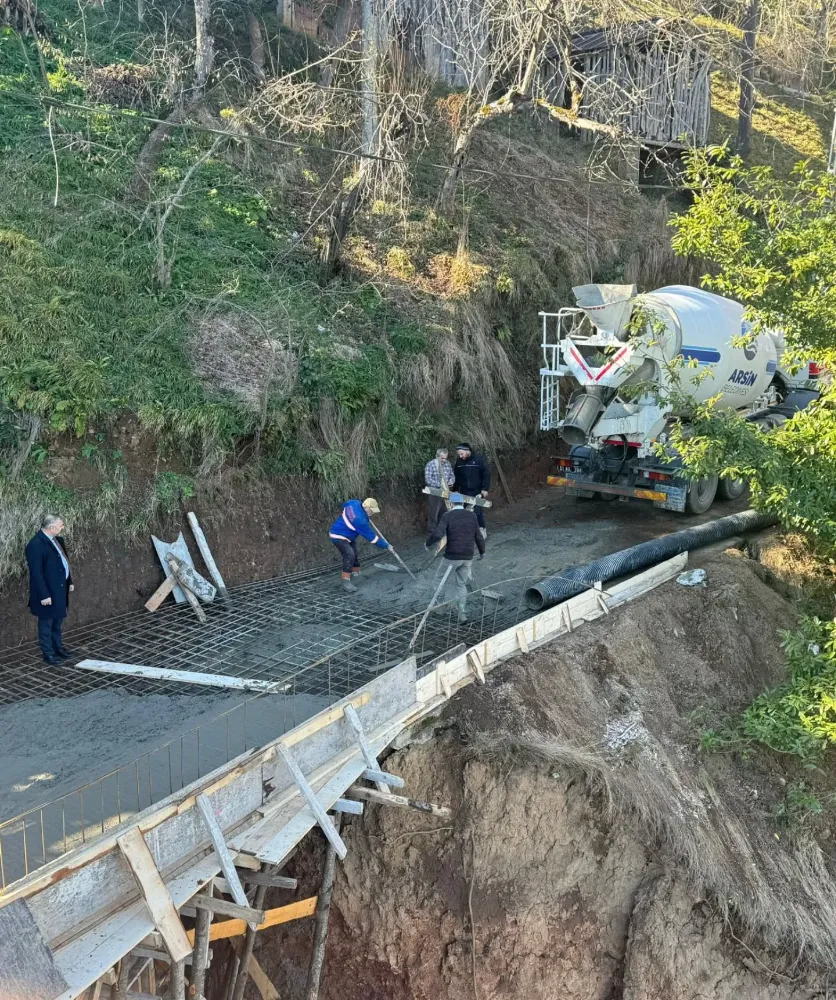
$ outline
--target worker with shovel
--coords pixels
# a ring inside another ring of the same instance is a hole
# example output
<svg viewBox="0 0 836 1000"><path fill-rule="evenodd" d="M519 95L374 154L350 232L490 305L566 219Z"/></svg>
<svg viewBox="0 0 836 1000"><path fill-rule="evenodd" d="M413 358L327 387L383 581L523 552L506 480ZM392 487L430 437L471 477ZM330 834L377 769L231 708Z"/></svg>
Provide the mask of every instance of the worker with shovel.
<svg viewBox="0 0 836 1000"><path fill-rule="evenodd" d="M344 504L341 514L330 528L329 537L340 552L342 559L342 587L346 592L353 593L357 590L352 581L353 577L359 576L360 570L356 544L358 536L362 536L370 543L386 550L390 548L389 543L376 530L370 521L370 516L380 514L380 508L375 498L368 498L362 501L351 499Z"/></svg>
<svg viewBox="0 0 836 1000"><path fill-rule="evenodd" d="M446 536L446 546L444 555L447 565L442 585L451 571L455 572L456 601L459 612L459 622L467 621L466 607L467 593L467 584L471 578L474 549L478 549L480 560L485 554L485 542L475 513L464 509L464 497L458 493L452 493L449 498L452 508L443 515L436 528L430 535L426 543L426 549Z"/></svg>

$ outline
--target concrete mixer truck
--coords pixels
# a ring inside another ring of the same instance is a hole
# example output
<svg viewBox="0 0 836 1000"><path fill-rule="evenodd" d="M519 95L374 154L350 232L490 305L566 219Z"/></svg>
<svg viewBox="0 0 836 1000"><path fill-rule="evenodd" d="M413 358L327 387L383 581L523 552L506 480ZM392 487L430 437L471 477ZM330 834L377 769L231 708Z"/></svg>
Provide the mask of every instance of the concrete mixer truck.
<svg viewBox="0 0 836 1000"><path fill-rule="evenodd" d="M570 495L589 498L599 495L623 500L642 499L668 510L702 514L717 499L736 499L747 487L741 480L710 478L691 481L686 475L680 459L665 448L672 422L687 418L688 405L717 397L717 407L737 410L766 431L779 425L816 398L817 367L812 364L792 374L780 364L786 347L781 333L764 329L754 335L739 303L693 287L671 286L637 296L635 286L594 284L573 288L578 307L561 309L558 313L541 313L544 366L541 370L541 431L557 430L569 449L568 457L558 457L558 474L547 478L550 485L564 487ZM567 400L561 401L560 384L571 385Z"/></svg>

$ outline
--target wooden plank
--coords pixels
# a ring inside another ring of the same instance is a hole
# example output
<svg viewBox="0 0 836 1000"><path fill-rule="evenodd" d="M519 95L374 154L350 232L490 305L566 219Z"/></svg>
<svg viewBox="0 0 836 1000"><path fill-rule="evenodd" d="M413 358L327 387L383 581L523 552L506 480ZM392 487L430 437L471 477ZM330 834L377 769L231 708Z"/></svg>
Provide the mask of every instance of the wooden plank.
<svg viewBox="0 0 836 1000"><path fill-rule="evenodd" d="M396 775L383 771L378 768L366 768L363 774L363 778L384 786L383 791L390 787L402 788L405 784L404 779Z"/></svg>
<svg viewBox="0 0 836 1000"><path fill-rule="evenodd" d="M522 628L518 628L516 633L518 642L520 649L524 653L529 653L529 648L524 629Z"/></svg>
<svg viewBox="0 0 836 1000"><path fill-rule="evenodd" d="M170 555L167 558L172 570L173 574L186 598L201 623L205 623L207 619L204 611L200 606L198 599L186 583L183 576L180 571L181 563L174 556Z"/></svg>
<svg viewBox="0 0 836 1000"><path fill-rule="evenodd" d="M56 966L70 985L56 1000L74 1000L102 971L110 968L154 929L144 901L140 900L122 906L97 925L94 933L79 935L56 952ZM353 745L321 765L310 777L312 784L331 781L331 789L321 788L319 794L324 801L333 794L333 802L361 772L365 764ZM271 804L274 811L269 817L257 821L234 838L236 849L252 854L258 845L275 834L276 812L283 809L293 815L298 809L300 794L295 785L289 785ZM213 852L188 867L167 884L175 906L185 905L201 887L206 885L219 873L217 855ZM243 764L208 777L202 786L205 791L218 791L248 775L253 767L258 768L275 754L275 741L265 749L249 756ZM404 722L422 707L415 702L369 734L371 748L379 754L403 728ZM139 819L141 828L151 830L175 816L192 809L197 799L193 790L187 797L155 808ZM115 833L62 861L63 871L75 872L82 864L89 867L92 857L99 856L107 844L116 848ZM341 772L351 760L356 763L353 776ZM358 697L368 700L370 695L367 689L352 700L356 706ZM41 877L37 882L49 884L53 879ZM316 824L312 817L303 833ZM1 899L0 908L12 900ZM286 854L291 853L296 844L292 843Z"/></svg>
<svg viewBox="0 0 836 1000"><path fill-rule="evenodd" d="M354 786L348 790L347 797L376 804L409 808L445 819L451 819L453 814L450 808L416 800L403 796L380 792L375 789L371 789L358 786Z"/></svg>
<svg viewBox="0 0 836 1000"><path fill-rule="evenodd" d="M228 594L226 585L214 559L204 533L195 513L190 511L187 515L188 521L199 550L206 566L222 597L226 598Z"/></svg>
<svg viewBox="0 0 836 1000"><path fill-rule="evenodd" d="M163 602L173 591L175 584L175 578L172 576L166 578L144 605L149 612L155 612Z"/></svg>
<svg viewBox="0 0 836 1000"><path fill-rule="evenodd" d="M488 508L492 507L492 502L482 497L474 497L461 494L463 498L464 504L467 506L475 505L476 506ZM449 492L445 493L441 488L425 487L421 490L424 494L444 497L445 499L449 497Z"/></svg>
<svg viewBox="0 0 836 1000"><path fill-rule="evenodd" d="M274 682L253 679L164 668L91 659L85 659L74 665L75 668L110 674L139 677L155 680L169 681L191 685L249 691L281 693L291 685L278 685Z"/></svg>
<svg viewBox="0 0 836 1000"><path fill-rule="evenodd" d="M241 906L248 907L249 903L235 868L233 858L226 844L223 833L219 825L210 801L206 794L202 794L197 797L197 804L209 833L219 863L223 872L233 899Z"/></svg>
<svg viewBox="0 0 836 1000"><path fill-rule="evenodd" d="M138 945L131 950L128 957L141 958L148 958L168 964L172 962L171 956L165 951L141 945ZM185 965L191 965L194 961L194 952L184 958Z"/></svg>
<svg viewBox="0 0 836 1000"><path fill-rule="evenodd" d="M0 997L21 1000L49 1000L67 989L67 982L56 967L52 953L45 944L40 931L25 901L17 900L0 911Z"/></svg>
<svg viewBox="0 0 836 1000"><path fill-rule="evenodd" d="M354 733L368 768L373 769L378 769L378 764L376 757L372 754L367 741L364 730L356 711L352 705L346 705L344 711L344 716L349 723ZM385 790L385 785L382 781L378 783L379 790Z"/></svg>
<svg viewBox="0 0 836 1000"><path fill-rule="evenodd" d="M167 555L172 554L186 563L191 563L191 556L182 532L180 532L174 543L166 543L152 534L152 542L166 577L172 577L173 573L167 561ZM172 592L176 602L181 604L186 603L186 596L176 581Z"/></svg>
<svg viewBox="0 0 836 1000"><path fill-rule="evenodd" d="M298 884L295 878L263 872L247 872L242 875L242 880L247 884L251 884L292 890L296 889Z"/></svg>
<svg viewBox="0 0 836 1000"><path fill-rule="evenodd" d="M204 910L208 912L244 920L257 925L264 920L264 911L250 907L249 904L243 905L219 898L205 895L197 894L191 902L191 907L197 910Z"/></svg>
<svg viewBox="0 0 836 1000"><path fill-rule="evenodd" d="M310 807L306 804L289 814L286 810L276 814L270 825L271 830L279 826L278 831L266 840L257 851L258 858L264 863L276 864L283 860L288 853L318 821ZM360 777L365 769L365 763L360 755L355 752L355 756L348 759L345 763L315 794L323 810L330 808L337 799L344 796L345 791Z"/></svg>
<svg viewBox="0 0 836 1000"><path fill-rule="evenodd" d="M197 571L191 563L178 558L175 554L169 553L166 558L180 587L193 593L195 597L205 603L211 603L214 599L217 592L215 587L201 575Z"/></svg>
<svg viewBox="0 0 836 1000"><path fill-rule="evenodd" d="M364 806L361 802L349 800L344 798L339 798L333 805L332 809L336 812L358 815L362 814L364 810Z"/></svg>
<svg viewBox="0 0 836 1000"><path fill-rule="evenodd" d="M371 696L367 691L354 696L309 720L282 737L279 742L285 746L290 747L307 738L315 732L327 726L343 717L345 704L350 704L356 708L360 708L368 704Z"/></svg>
<svg viewBox="0 0 836 1000"><path fill-rule="evenodd" d="M288 748L279 743L278 750L298 787L327 839L332 845L341 859L345 858L347 854L347 849L326 812Z"/></svg>
<svg viewBox="0 0 836 1000"><path fill-rule="evenodd" d="M160 933L173 961L180 962L192 951L192 946L186 935L174 905L141 832L135 827L119 837L117 843L121 852L131 871L143 897L155 926Z"/></svg>
<svg viewBox="0 0 836 1000"><path fill-rule="evenodd" d="M259 931L291 921L312 916L316 910L317 897L313 896L281 907L265 911L265 920L255 929ZM211 924L209 935L210 941L226 939L245 934L247 927L247 921L234 919ZM192 939L195 931L188 931L187 935Z"/></svg>

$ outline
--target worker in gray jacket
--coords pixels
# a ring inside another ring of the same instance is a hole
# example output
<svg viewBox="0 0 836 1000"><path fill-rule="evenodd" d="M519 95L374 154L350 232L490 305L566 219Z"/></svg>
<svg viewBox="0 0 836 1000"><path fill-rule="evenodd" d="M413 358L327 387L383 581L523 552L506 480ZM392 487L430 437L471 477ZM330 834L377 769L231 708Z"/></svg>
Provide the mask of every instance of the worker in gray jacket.
<svg viewBox="0 0 836 1000"><path fill-rule="evenodd" d="M449 498L452 508L443 515L436 528L430 534L425 545L426 549L446 536L447 541L444 556L455 575L456 601L459 613L459 622L467 621L466 607L467 593L467 585L472 576L472 562L475 550L478 549L480 559L484 557L485 543L475 513L464 509L464 497L458 493L452 493Z"/></svg>

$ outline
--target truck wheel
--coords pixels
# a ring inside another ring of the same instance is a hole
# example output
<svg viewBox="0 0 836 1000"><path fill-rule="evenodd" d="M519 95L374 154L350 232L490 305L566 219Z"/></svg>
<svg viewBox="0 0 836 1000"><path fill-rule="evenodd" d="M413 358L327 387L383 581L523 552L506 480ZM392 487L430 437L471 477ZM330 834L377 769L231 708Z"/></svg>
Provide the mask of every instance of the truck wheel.
<svg viewBox="0 0 836 1000"><path fill-rule="evenodd" d="M718 488L718 476L709 476L691 482L686 501L685 509L688 514L700 514L706 512L711 506L714 501Z"/></svg>
<svg viewBox="0 0 836 1000"><path fill-rule="evenodd" d="M744 494L747 488L746 480L738 478L724 477L719 482L717 492L718 499L725 501L729 501L736 500Z"/></svg>

